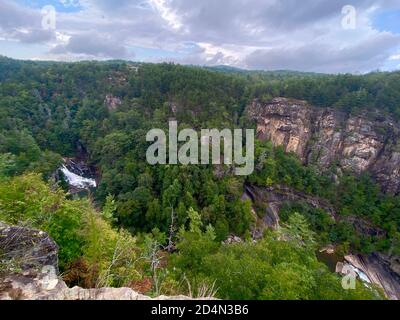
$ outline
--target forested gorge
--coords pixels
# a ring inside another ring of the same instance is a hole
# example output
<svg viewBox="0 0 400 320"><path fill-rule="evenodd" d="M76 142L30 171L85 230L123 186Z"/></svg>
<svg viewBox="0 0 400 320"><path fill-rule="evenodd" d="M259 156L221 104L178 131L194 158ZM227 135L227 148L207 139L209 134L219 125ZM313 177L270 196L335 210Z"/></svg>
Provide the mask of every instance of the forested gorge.
<svg viewBox="0 0 400 320"><path fill-rule="evenodd" d="M400 73L373 73L366 75L328 75L285 72L266 72L228 71L221 68L210 69L170 64L137 64L120 61L65 63L16 61L0 56L0 221L31 226L48 232L60 247L60 264L64 278L69 284L86 287L103 286L128 286L151 295L167 294L214 295L219 298L240 299L371 299L380 297L379 290L372 290L360 284L356 290L343 290L338 276L317 260L315 252L318 247L331 243L341 246L343 251L400 253L400 197L384 194L368 175L357 177L345 173L337 185L329 173L321 174L311 167L304 167L296 157L269 143L256 141L256 170L250 177L236 177L223 167L170 165L150 166L146 161L146 133L153 128L167 129L169 119L177 119L180 128L254 128L255 124L246 119L244 109L255 98L266 101L279 96L302 99L321 107L329 106L351 113L377 110L397 120L400 116ZM335 223L321 210L312 209L301 203L282 208L282 228L277 231L267 231L261 240L253 243L250 232L256 221L250 201L242 201L244 183L261 186L286 185L303 192L329 200L340 215L362 217L385 231L377 235L357 234L347 221ZM85 157L90 165L96 168L99 186L88 198L73 199L54 174L62 163L62 157ZM0 260L0 272L18 269L17 262ZM230 235L240 236L244 241L229 245L221 244Z"/></svg>

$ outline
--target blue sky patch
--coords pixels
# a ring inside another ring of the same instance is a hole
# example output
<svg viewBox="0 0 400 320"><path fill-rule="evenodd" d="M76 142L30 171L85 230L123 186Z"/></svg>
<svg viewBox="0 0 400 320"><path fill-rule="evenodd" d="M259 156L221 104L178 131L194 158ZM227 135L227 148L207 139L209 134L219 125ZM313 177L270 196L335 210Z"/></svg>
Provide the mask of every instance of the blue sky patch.
<svg viewBox="0 0 400 320"><path fill-rule="evenodd" d="M380 12L373 17L373 19L372 24L374 28L380 31L388 31L394 33L400 34L400 10L396 10L392 11L384 11Z"/></svg>
<svg viewBox="0 0 400 320"><path fill-rule="evenodd" d="M75 0L17 0L16 2L24 6L36 9L40 9L47 5L51 5L55 7L56 11L69 13L78 12L82 10L82 8L79 4L79 1Z"/></svg>

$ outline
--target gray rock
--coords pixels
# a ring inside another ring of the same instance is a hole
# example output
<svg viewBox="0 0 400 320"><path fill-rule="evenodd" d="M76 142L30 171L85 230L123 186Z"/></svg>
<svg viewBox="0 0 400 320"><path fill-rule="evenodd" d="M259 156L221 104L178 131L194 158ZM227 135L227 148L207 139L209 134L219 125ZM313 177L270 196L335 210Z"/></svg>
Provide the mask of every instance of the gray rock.
<svg viewBox="0 0 400 320"><path fill-rule="evenodd" d="M40 270L46 266L51 266L58 272L58 245L50 238L48 234L42 231L16 226L10 226L0 222L0 259L6 262L9 261L13 261L18 269L24 271L33 269L36 270Z"/></svg>
<svg viewBox="0 0 400 320"><path fill-rule="evenodd" d="M121 99L118 97L116 97L111 94L107 94L105 98L104 102L110 112L113 111L115 111L122 103Z"/></svg>
<svg viewBox="0 0 400 320"><path fill-rule="evenodd" d="M22 274L15 274L9 275L0 279L0 300L153 300L152 298L138 293L129 288L106 288L84 289L78 287L68 288L64 282L57 277L52 278L47 274L30 271ZM192 300L192 298L185 296L160 296L153 299L156 300Z"/></svg>
<svg viewBox="0 0 400 320"><path fill-rule="evenodd" d="M400 275L394 271L390 261L391 259L390 257L385 255L379 254L372 254L368 256L359 254L357 255L349 255L345 257L346 261L366 274L371 281L373 283L377 285L383 289L387 297L392 300L400 300Z"/></svg>
<svg viewBox="0 0 400 320"><path fill-rule="evenodd" d="M64 281L57 275L58 267L58 248L55 242L45 232L23 227L10 226L0 222L0 260L5 263L15 260L18 266L15 270L7 270L0 275L0 300L151 300L151 298L138 293L129 288L103 288L85 289L78 287L68 288ZM183 296L168 297L161 296L154 299L161 300L188 300L192 298Z"/></svg>
<svg viewBox="0 0 400 320"><path fill-rule="evenodd" d="M305 164L315 164L322 172L334 165L341 169L348 170L358 174L368 171L382 187L383 191L395 194L400 194L400 126L389 118L385 119L377 113L372 113L359 116L353 116L328 108L317 108L309 105L303 101L281 98L275 98L271 103L263 104L256 100L247 107L246 115L257 123L257 135L260 140L271 140L274 145L283 145L287 152L295 152Z"/></svg>
<svg viewBox="0 0 400 320"><path fill-rule="evenodd" d="M267 188L250 185L245 185L245 195L242 196L243 199L249 198L255 205L259 207L263 205L265 206L265 212L263 216L263 224L260 226L275 229L279 228L279 212L283 205L287 203L303 202L314 208L324 209L333 219L337 218L336 212L331 204L324 199L300 192L288 187L282 186L276 186ZM256 233L262 235L261 231Z"/></svg>

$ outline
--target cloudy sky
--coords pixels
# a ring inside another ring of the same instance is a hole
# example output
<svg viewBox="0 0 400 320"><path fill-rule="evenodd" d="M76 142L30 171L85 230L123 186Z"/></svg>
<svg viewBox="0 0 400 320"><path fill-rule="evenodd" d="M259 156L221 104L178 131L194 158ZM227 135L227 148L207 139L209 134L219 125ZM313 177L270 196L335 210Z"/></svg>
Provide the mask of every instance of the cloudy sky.
<svg viewBox="0 0 400 320"><path fill-rule="evenodd" d="M336 73L341 72L366 72L376 70L400 70L400 0L30 0L0 0L0 54L14 58L69 61L93 59L124 59L138 61L171 61L186 64L209 65L228 65L250 69L278 70L283 69Z"/></svg>

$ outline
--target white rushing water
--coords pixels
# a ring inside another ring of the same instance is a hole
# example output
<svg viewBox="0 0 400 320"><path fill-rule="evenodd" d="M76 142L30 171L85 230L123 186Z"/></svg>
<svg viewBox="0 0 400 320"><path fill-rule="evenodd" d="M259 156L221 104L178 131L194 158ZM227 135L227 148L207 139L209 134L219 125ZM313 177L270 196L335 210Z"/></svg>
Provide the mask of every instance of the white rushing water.
<svg viewBox="0 0 400 320"><path fill-rule="evenodd" d="M364 272L357 268L352 265L351 266L353 269L357 274L362 281L367 283L371 283L370 279L369 278Z"/></svg>
<svg viewBox="0 0 400 320"><path fill-rule="evenodd" d="M68 170L68 169L64 164L61 169L67 181L71 186L82 189L87 189L93 187L93 188L97 187L96 181L93 179L83 177L76 174Z"/></svg>
<svg viewBox="0 0 400 320"><path fill-rule="evenodd" d="M372 282L369 278L364 272L353 265L351 264L347 264L354 272L362 282L363 282L364 286L369 287L369 286Z"/></svg>

